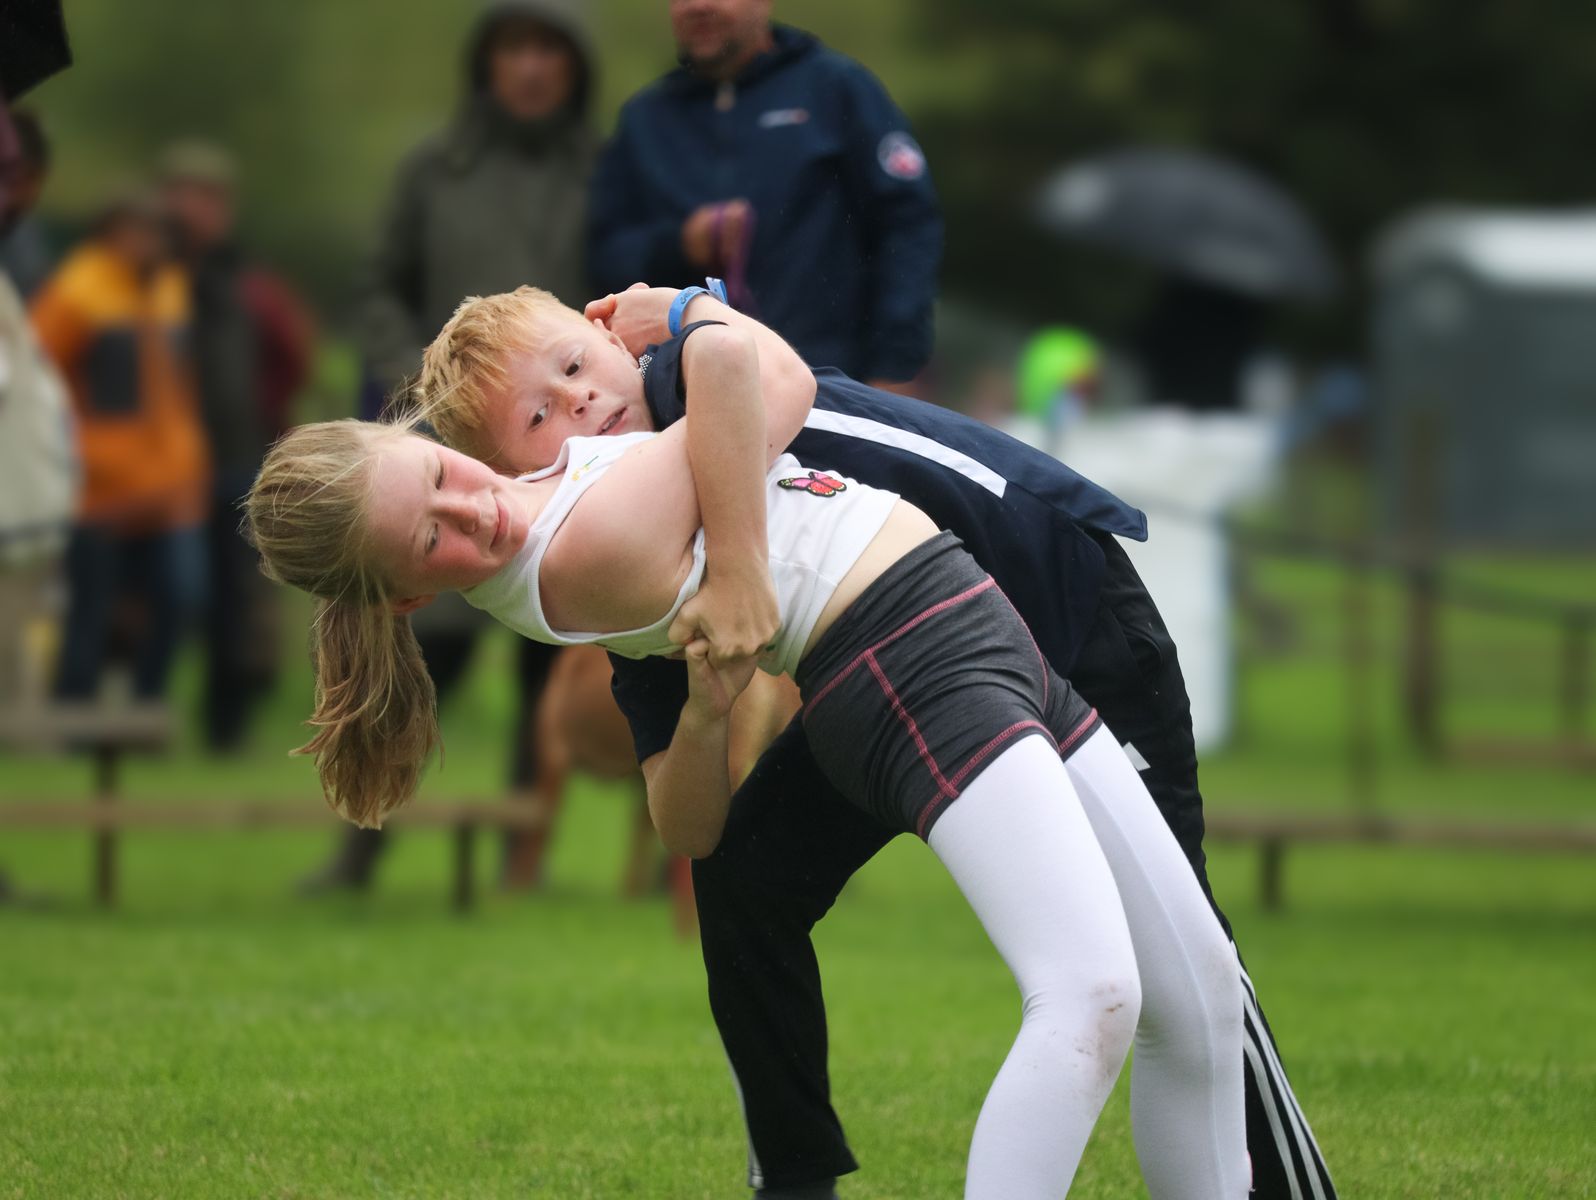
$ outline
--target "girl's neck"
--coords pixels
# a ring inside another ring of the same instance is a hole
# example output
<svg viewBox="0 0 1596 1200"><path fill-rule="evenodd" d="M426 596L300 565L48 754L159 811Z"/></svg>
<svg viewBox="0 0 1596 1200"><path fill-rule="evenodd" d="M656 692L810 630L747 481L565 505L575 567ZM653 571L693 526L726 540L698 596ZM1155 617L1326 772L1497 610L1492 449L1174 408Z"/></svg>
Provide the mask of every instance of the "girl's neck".
<svg viewBox="0 0 1596 1200"><path fill-rule="evenodd" d="M553 474L544 478L533 480L515 479L510 482L510 494L522 508L529 526L535 524L562 481L564 474Z"/></svg>

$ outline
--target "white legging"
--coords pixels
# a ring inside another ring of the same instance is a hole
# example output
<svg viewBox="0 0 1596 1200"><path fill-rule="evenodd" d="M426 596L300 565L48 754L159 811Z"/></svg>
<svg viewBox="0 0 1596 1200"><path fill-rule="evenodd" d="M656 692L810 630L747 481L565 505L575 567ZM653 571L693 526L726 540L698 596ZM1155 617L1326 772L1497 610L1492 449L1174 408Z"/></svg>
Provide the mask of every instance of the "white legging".
<svg viewBox="0 0 1596 1200"><path fill-rule="evenodd" d="M1021 1029L982 1107L971 1145L965 1195L968 1200L1055 1200L1066 1193L1095 1120L1135 1039L1131 1116L1139 1161L1152 1200L1231 1200L1245 1197L1250 1186L1245 1137L1242 1067L1242 998L1237 961L1189 866L1130 762L1107 729L1100 729L1063 764L1045 738L1028 736L1001 754L937 820L928 843L951 873L1019 984L1024 1002Z"/></svg>

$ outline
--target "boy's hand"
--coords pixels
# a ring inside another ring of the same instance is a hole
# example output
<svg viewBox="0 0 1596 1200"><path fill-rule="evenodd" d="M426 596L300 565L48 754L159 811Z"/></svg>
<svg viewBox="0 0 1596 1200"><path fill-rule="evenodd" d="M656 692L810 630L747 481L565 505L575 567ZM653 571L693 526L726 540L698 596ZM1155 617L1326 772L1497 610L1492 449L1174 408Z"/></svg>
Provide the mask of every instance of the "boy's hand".
<svg viewBox="0 0 1596 1200"><path fill-rule="evenodd" d="M584 310L584 317L590 321L598 321L621 338L628 352L635 358L641 356L648 346L663 343L669 339L668 319L670 307L677 294L676 289L652 288L641 282L618 294L612 294L589 303Z"/></svg>
<svg viewBox="0 0 1596 1200"><path fill-rule="evenodd" d="M698 638L685 647L684 655L688 670L689 690L686 714L705 725L727 720L736 700L749 684L756 669L755 661L751 657L718 666L711 661L709 642Z"/></svg>
<svg viewBox="0 0 1596 1200"><path fill-rule="evenodd" d="M734 572L709 565L698 591L682 606L669 630L670 640L678 644L706 643L709 659L715 668L726 668L747 659L751 664L771 644L779 627L780 615L774 587L767 565L760 560Z"/></svg>

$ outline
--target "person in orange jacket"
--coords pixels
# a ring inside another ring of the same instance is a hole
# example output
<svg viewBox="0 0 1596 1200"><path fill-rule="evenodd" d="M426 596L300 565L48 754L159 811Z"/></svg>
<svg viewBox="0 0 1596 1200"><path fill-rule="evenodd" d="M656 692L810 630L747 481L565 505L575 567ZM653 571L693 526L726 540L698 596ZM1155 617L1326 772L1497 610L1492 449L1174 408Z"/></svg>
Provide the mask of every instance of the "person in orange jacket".
<svg viewBox="0 0 1596 1200"><path fill-rule="evenodd" d="M133 652L133 694L146 699L161 696L178 641L203 600L204 546L200 530L209 505L210 455L196 403L186 347L191 304L185 275L169 261L166 235L153 191L129 188L108 203L89 239L69 255L36 296L30 311L39 342L65 375L72 397L84 481L78 512L67 553L69 603L55 693L62 699L89 699L97 691L118 600L131 587L144 603Z"/></svg>

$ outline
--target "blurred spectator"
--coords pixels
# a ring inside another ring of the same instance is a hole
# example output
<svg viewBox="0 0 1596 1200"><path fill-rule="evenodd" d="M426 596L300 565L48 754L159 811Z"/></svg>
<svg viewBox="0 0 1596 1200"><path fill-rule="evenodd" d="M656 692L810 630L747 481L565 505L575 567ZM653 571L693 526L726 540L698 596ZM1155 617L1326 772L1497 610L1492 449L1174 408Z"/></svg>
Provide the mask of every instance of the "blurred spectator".
<svg viewBox="0 0 1596 1200"><path fill-rule="evenodd" d="M942 248L942 223L923 155L898 107L868 70L797 29L771 24L771 0L672 0L671 23L682 65L633 97L622 110L616 136L601 158L592 194L590 253L595 281L602 290L619 290L638 280L669 287L701 283L706 272L725 277L733 302L781 332L808 361L878 385L914 378L929 358L933 340L932 309Z"/></svg>
<svg viewBox="0 0 1596 1200"><path fill-rule="evenodd" d="M401 166L364 289L359 323L369 371L381 388L391 390L419 367L421 351L467 295L509 291L524 283L543 287L579 310L587 296L581 237L586 190L596 148L587 117L594 70L583 8L576 0L525 0L488 5L466 44L466 94L452 124L414 149ZM445 596L411 618L441 700L462 676L486 617L457 596ZM520 706L512 771L513 787L529 790L536 777L536 749L530 738L531 717L545 684L554 649L517 639ZM378 832L351 829L331 864L305 881L306 890L366 886L383 842ZM525 835L511 835L505 881L519 886L535 883L535 856Z"/></svg>
<svg viewBox="0 0 1596 1200"><path fill-rule="evenodd" d="M1101 355L1095 340L1083 330L1066 326L1049 326L1037 331L1024 345L1016 369L1018 410L1021 416L1037 422L1054 432L1082 417L1094 402L1100 385Z"/></svg>
<svg viewBox="0 0 1596 1200"><path fill-rule="evenodd" d="M237 241L236 167L232 156L218 146L187 140L168 146L158 161L162 198L180 260L189 273L192 296L192 353L199 405L215 464L205 542L208 579L204 628L207 663L203 708L206 739L212 750L234 750L242 739L253 703L272 681L275 639L262 633L275 627L263 609L275 596L257 570L255 553L239 532L239 504L258 470L267 444L284 428L288 401L306 377L311 347L310 325L302 306L283 281L247 260Z"/></svg>
<svg viewBox="0 0 1596 1200"><path fill-rule="evenodd" d="M170 263L162 214L155 193L143 186L124 188L103 210L89 239L73 251L37 293L31 313L40 342L67 378L77 422L78 447L84 470L83 493L67 554L69 602L56 690L63 699L89 699L97 690L119 600L130 587L144 602L133 641L133 691L140 698L160 697L181 634L200 605L204 583L202 527L210 494L209 456L183 347L189 333L189 294L182 271Z"/></svg>
<svg viewBox="0 0 1596 1200"><path fill-rule="evenodd" d="M0 708L30 701L28 638L39 618L48 611L46 591L68 539L78 480L65 384L40 348L28 322L25 306L5 265L0 262ZM38 179L29 179L25 148L9 130L5 106L0 100L0 238L23 218L39 195Z"/></svg>
<svg viewBox="0 0 1596 1200"><path fill-rule="evenodd" d="M293 423L292 402L309 379L314 360L316 337L315 326L310 312L296 291L280 275L257 264L248 265L239 279L244 299L254 321L256 360L256 397L263 419L268 442L277 440Z"/></svg>
<svg viewBox="0 0 1596 1200"><path fill-rule="evenodd" d="M55 257L41 223L33 212L43 188L50 167L50 148L42 127L36 116L28 110L13 110L11 116L18 152L12 166L12 178L9 186L17 212L9 229L0 228L0 273L5 273L24 300L30 299L53 268Z"/></svg>
<svg viewBox="0 0 1596 1200"><path fill-rule="evenodd" d="M531 282L579 308L587 297L580 236L586 185L595 149L587 118L591 80L589 38L577 0L522 0L488 5L467 42L467 92L452 124L417 146L401 164L360 307L362 339L376 377L390 387L418 369L421 352L466 295L506 291Z"/></svg>
<svg viewBox="0 0 1596 1200"><path fill-rule="evenodd" d="M1239 291L1193 279L1170 277L1133 331L1129 348L1143 373L1148 403L1175 405L1196 411L1234 410L1242 406L1244 373L1251 358L1262 349L1266 303Z"/></svg>
<svg viewBox="0 0 1596 1200"><path fill-rule="evenodd" d="M41 350L27 320L23 299L0 252L0 706L27 703L27 643L37 618L46 610L44 592L68 535L78 479L64 384ZM9 42L0 49L0 249L36 202L42 189L43 168L35 174L26 116L19 127L9 103L71 60L64 38L24 38L39 22L40 12L7 14ZM0 904L22 902L5 871L0 869Z"/></svg>

